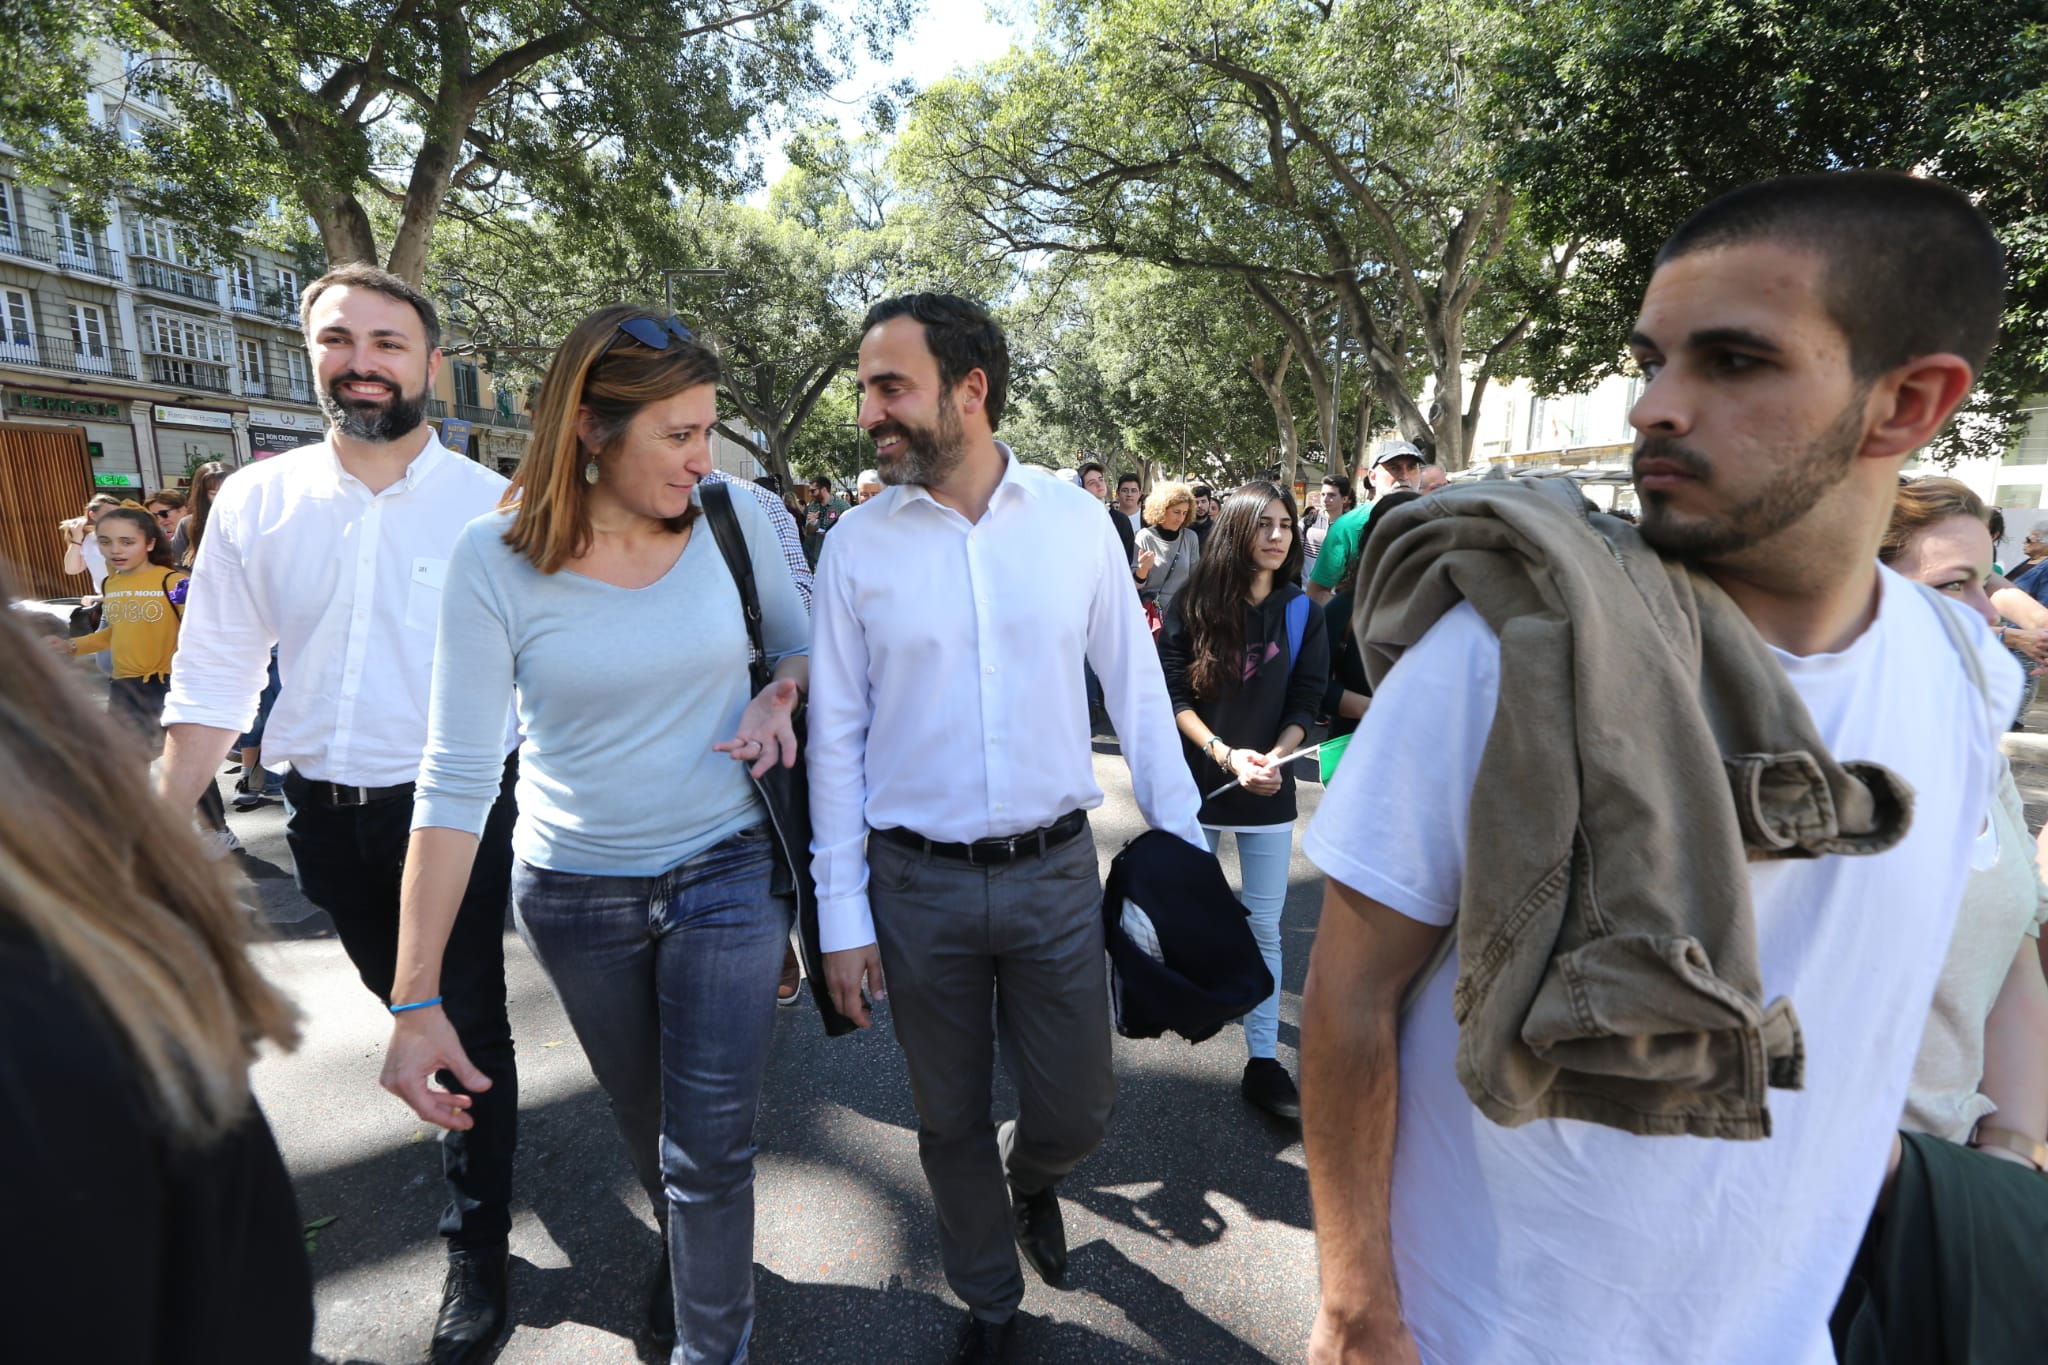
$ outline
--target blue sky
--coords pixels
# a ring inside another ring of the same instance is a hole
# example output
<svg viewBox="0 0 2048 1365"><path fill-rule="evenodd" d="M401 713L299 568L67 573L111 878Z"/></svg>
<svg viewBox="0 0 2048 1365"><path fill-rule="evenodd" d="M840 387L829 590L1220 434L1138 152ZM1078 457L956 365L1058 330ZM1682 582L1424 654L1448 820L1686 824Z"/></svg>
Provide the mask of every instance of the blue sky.
<svg viewBox="0 0 2048 1365"><path fill-rule="evenodd" d="M1029 17L1012 24L992 16L983 0L925 0L924 10L898 40L890 61L879 64L861 50L856 72L832 92L841 125L849 137L860 134L862 116L872 93L885 84L907 78L921 89L961 67L981 64L1002 55L1011 45L1013 32L1023 32ZM765 183L772 184L786 169L778 134L764 161ZM1012 9L1028 16L1030 5L1003 5L995 8Z"/></svg>

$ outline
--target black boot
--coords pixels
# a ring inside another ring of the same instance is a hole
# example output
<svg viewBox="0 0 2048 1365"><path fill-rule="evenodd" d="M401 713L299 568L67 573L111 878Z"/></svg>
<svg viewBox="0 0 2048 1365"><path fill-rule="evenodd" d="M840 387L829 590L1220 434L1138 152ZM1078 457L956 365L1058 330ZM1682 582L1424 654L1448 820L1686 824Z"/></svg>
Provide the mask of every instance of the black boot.
<svg viewBox="0 0 2048 1365"><path fill-rule="evenodd" d="M655 1276L649 1291L646 1324L648 1334L658 1345L673 1345L677 1334L674 1292L668 1248L664 1240Z"/></svg>
<svg viewBox="0 0 2048 1365"><path fill-rule="evenodd" d="M455 1249L450 1251L443 1300L428 1358L428 1365L479 1365L487 1359L509 1325L507 1306L508 1251L501 1247L493 1249Z"/></svg>

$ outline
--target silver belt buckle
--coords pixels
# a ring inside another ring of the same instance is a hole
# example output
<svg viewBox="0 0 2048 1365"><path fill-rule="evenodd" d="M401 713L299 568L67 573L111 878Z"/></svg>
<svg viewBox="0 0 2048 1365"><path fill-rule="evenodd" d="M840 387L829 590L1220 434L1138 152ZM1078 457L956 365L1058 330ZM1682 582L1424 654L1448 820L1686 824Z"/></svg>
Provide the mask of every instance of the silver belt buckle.
<svg viewBox="0 0 2048 1365"><path fill-rule="evenodd" d="M333 805L339 808L359 808L368 805L368 789L360 786L343 787L335 784L332 788L334 795Z"/></svg>

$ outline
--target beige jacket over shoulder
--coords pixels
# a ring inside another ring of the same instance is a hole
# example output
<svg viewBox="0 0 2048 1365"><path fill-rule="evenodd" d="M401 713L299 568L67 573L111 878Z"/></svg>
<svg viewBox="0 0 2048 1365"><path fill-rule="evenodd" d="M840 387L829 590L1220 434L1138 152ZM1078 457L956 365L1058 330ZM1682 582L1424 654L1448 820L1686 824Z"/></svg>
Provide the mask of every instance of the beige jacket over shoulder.
<svg viewBox="0 0 2048 1365"><path fill-rule="evenodd" d="M1471 800L1471 828L1490 831L1469 852L1457 918L1457 1075L1476 1106L1501 1125L1571 1117L1639 1133L1761 1140L1772 1132L1766 1090L1803 1084L1803 1039L1790 1000L1764 1000L1748 870L1750 860L1882 852L1903 838L1911 817L1912 790L1884 767L1832 759L1773 653L1730 599L1705 576L1656 554L1630 524L1595 512L1568 481L1489 482L1446 490L1396 510L1369 547L1354 624L1373 683L1455 603L1469 601L1501 640L1500 698Z"/></svg>

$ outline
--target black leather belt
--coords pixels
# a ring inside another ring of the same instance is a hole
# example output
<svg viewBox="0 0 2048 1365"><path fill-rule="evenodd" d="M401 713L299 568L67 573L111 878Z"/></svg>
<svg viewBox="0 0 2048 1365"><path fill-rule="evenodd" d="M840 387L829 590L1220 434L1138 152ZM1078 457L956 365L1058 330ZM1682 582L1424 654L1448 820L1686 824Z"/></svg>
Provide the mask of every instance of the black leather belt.
<svg viewBox="0 0 2048 1365"><path fill-rule="evenodd" d="M337 784L325 781L300 778L292 774L293 783L312 801L334 808L354 808L403 797L411 797L415 788L415 782L379 787L366 787Z"/></svg>
<svg viewBox="0 0 2048 1365"><path fill-rule="evenodd" d="M896 827L874 830L877 836L897 845L933 856L980 866L1006 865L1022 858L1040 856L1066 842L1086 828L1086 811L1076 810L1039 829L1007 837L986 839L968 843L944 843L932 840L907 829Z"/></svg>

